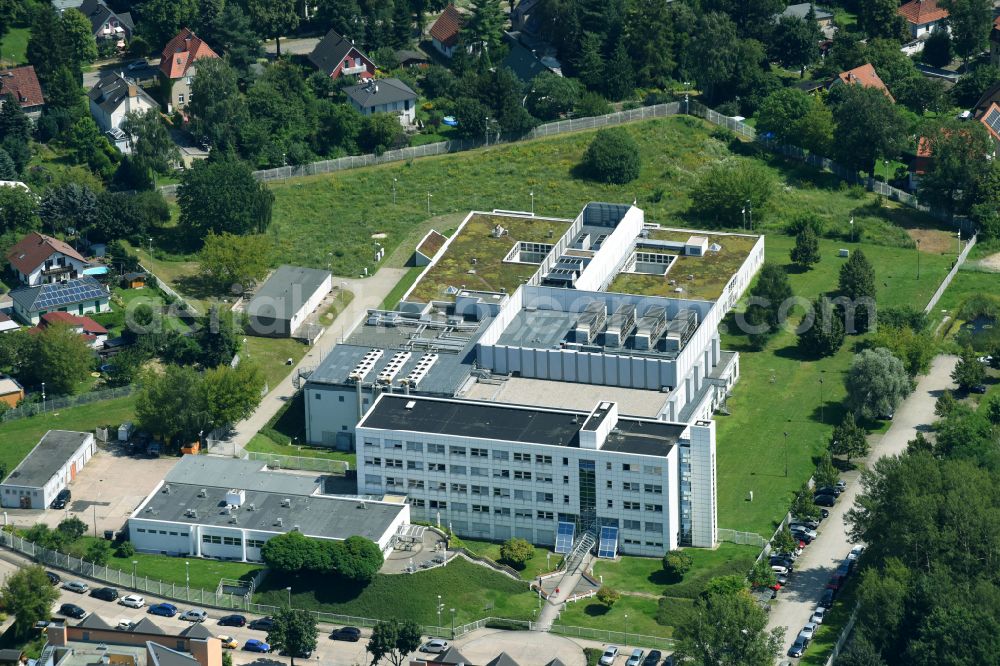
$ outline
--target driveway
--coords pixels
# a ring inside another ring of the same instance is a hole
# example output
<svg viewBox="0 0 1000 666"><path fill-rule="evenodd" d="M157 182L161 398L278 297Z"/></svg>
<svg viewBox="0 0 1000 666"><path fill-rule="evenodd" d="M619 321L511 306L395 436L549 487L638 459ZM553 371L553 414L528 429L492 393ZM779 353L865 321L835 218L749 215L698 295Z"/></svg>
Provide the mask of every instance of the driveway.
<svg viewBox="0 0 1000 666"><path fill-rule="evenodd" d="M819 535L804 551L795 564L795 571L773 605L769 618L768 628L780 627L785 629L785 637L782 653L783 658L798 632L808 620L831 576L853 547L847 538L845 516L861 489L859 483L860 471L856 470L842 474L848 486L819 528ZM933 362L928 374L920 378L917 388L896 410L891 427L880 438L872 437L871 453L864 464L869 465L879 457L899 454L905 451L908 441L914 438L919 431L927 432L934 418L934 403L943 390L956 387L950 377L958 359L954 356L938 356Z"/></svg>
<svg viewBox="0 0 1000 666"><path fill-rule="evenodd" d="M282 55L305 55L311 53L320 40L320 37L309 37L305 38L281 39L281 49ZM272 56L276 55L276 45L274 41L267 41L264 45L265 51L268 56Z"/></svg>
<svg viewBox="0 0 1000 666"><path fill-rule="evenodd" d="M139 61L139 59L123 61L112 61L101 64L96 70L84 72L82 78L84 89L88 91L104 76L113 72L124 72L127 77L137 79L141 85L156 79L159 62L159 57L147 62L147 66L131 71L126 69L130 63Z"/></svg>

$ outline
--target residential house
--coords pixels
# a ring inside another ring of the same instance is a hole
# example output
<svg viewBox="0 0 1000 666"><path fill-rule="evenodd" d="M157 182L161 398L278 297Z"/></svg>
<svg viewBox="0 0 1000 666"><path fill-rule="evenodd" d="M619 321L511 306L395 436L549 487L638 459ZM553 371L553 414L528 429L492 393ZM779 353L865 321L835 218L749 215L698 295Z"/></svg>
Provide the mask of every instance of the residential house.
<svg viewBox="0 0 1000 666"><path fill-rule="evenodd" d="M102 131L110 134L114 143L122 152L129 153L132 149L124 139L118 144L117 137L122 135L121 126L128 113L143 113L148 110L158 108L158 103L133 80L125 78L122 73L114 72L102 77L88 94L91 115Z"/></svg>
<svg viewBox="0 0 1000 666"><path fill-rule="evenodd" d="M33 66L28 65L4 70L0 70L0 106L4 103L8 94L12 96L19 104L26 115L34 121L40 117L45 103L43 93Z"/></svg>
<svg viewBox="0 0 1000 666"><path fill-rule="evenodd" d="M131 39L134 29L134 24L129 12L115 12L108 7L104 0L85 0L78 9L82 13L90 20L95 40L115 40L118 49L124 49L127 41Z"/></svg>
<svg viewBox="0 0 1000 666"><path fill-rule="evenodd" d="M377 68L374 62L354 45L353 41L346 38L331 29L320 41L309 55L309 60L316 66L319 71L333 79L343 76L355 75L362 79L372 78Z"/></svg>
<svg viewBox="0 0 1000 666"><path fill-rule="evenodd" d="M24 397L25 393L23 388L13 377L8 377L0 376L0 403L4 404L11 408L15 408Z"/></svg>
<svg viewBox="0 0 1000 666"><path fill-rule="evenodd" d="M67 312L56 311L47 313L41 316L38 326L29 331L39 332L51 326L58 325L66 326L85 339L92 348L98 349L103 347L108 338L108 330L89 317L73 315Z"/></svg>
<svg viewBox="0 0 1000 666"><path fill-rule="evenodd" d="M106 312L110 311L110 295L106 288L90 275L62 282L48 283L15 289L10 293L13 303L13 310L16 317L27 324L36 326L44 315L51 312L73 312L79 315Z"/></svg>
<svg viewBox="0 0 1000 666"><path fill-rule="evenodd" d="M422 67L426 66L430 63L430 59L421 51L409 49L399 49L394 52L394 57L402 67Z"/></svg>
<svg viewBox="0 0 1000 666"><path fill-rule="evenodd" d="M415 118L415 112L417 97L416 93L400 80L395 78L377 80L373 79L365 83L345 88L344 92L353 106L364 115L368 116L373 114L382 112L393 113L397 115L402 125L413 125Z"/></svg>
<svg viewBox="0 0 1000 666"><path fill-rule="evenodd" d="M448 58L453 57L455 49L458 44L460 32L464 23L464 18L453 4L449 4L431 27L429 31L433 46L443 55Z"/></svg>
<svg viewBox="0 0 1000 666"><path fill-rule="evenodd" d="M532 34L537 34L539 26L539 18L537 14L534 10L539 6L541 0L521 0L510 14L512 30L520 32L526 32Z"/></svg>
<svg viewBox="0 0 1000 666"><path fill-rule="evenodd" d="M509 68L522 82L529 83L538 75L544 72L549 72L562 77L561 64L553 56L547 55L539 56L536 50L530 49L521 43L513 33L505 32L505 41L509 47L508 53L502 62L503 66Z"/></svg>
<svg viewBox="0 0 1000 666"><path fill-rule="evenodd" d="M915 192L918 188L920 179L926 172L929 166L931 159L931 153L929 141L926 137L921 136L918 140L918 145L916 154L909 164L907 186L911 192Z"/></svg>
<svg viewBox="0 0 1000 666"><path fill-rule="evenodd" d="M196 73L196 61L203 58L216 58L220 57L204 41L199 38L188 28L184 28L163 48L159 68L166 94L168 113L183 110L191 100L192 91L191 86Z"/></svg>
<svg viewBox="0 0 1000 666"><path fill-rule="evenodd" d="M61 240L36 232L32 232L24 237L8 251L7 258L21 283L27 286L32 286L74 279L82 275L84 269L90 265L85 258L71 246Z"/></svg>
<svg viewBox="0 0 1000 666"><path fill-rule="evenodd" d="M804 20L808 17L810 9L812 9L817 25L821 30L832 26L834 19L833 13L818 7L813 3L806 2L787 6L781 13L777 15L777 18L786 17L798 18Z"/></svg>
<svg viewBox="0 0 1000 666"><path fill-rule="evenodd" d="M913 39L924 38L934 31L940 28L946 28L946 21L949 15L948 11L938 5L938 0L910 0L899 7L897 13L905 19L909 33Z"/></svg>
<svg viewBox="0 0 1000 666"><path fill-rule="evenodd" d="M51 0L51 5L60 13L68 9L78 9L83 5L83 0Z"/></svg>
<svg viewBox="0 0 1000 666"><path fill-rule="evenodd" d="M1000 67L1000 17L997 17L994 21L990 37L990 61L993 66Z"/></svg>
<svg viewBox="0 0 1000 666"><path fill-rule="evenodd" d="M1000 102L993 102L984 112L976 117L987 129L993 138L995 142L1000 143Z"/></svg>
<svg viewBox="0 0 1000 666"><path fill-rule="evenodd" d="M867 63L856 68L840 73L832 82L830 87L842 84L851 84L880 89L888 96L891 101L895 101L889 90L870 63Z"/></svg>

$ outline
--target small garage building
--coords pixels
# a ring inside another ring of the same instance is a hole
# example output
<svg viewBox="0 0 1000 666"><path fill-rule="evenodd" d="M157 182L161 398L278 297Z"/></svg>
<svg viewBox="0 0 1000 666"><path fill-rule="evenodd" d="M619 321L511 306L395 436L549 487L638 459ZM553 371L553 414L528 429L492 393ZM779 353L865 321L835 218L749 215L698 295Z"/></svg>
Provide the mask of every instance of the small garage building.
<svg viewBox="0 0 1000 666"><path fill-rule="evenodd" d="M0 485L0 505L5 508L44 509L73 480L97 450L94 434L74 431L49 430L25 458Z"/></svg>
<svg viewBox="0 0 1000 666"><path fill-rule="evenodd" d="M332 277L330 271L282 265L264 283L246 307L248 319L248 331L255 335L267 337L293 337L311 312L315 310L332 289Z"/></svg>

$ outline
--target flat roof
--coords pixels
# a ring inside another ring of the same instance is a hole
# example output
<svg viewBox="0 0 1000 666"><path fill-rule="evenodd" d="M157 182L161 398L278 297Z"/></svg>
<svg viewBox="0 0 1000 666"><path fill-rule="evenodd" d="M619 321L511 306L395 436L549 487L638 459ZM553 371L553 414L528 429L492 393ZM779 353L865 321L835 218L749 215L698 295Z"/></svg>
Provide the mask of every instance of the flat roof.
<svg viewBox="0 0 1000 666"><path fill-rule="evenodd" d="M322 484L324 475L319 473L294 473L268 469L265 461L259 461L188 454L182 457L166 476L164 480L166 484L185 484L208 488L237 489L251 489L288 495L310 495Z"/></svg>
<svg viewBox="0 0 1000 666"><path fill-rule="evenodd" d="M331 275L330 271L287 265L282 265L271 274L265 282L256 292L253 298L246 306L246 312L251 315L257 315L260 308L266 308L267 316L279 319L291 319Z"/></svg>
<svg viewBox="0 0 1000 666"><path fill-rule="evenodd" d="M49 430L39 442L5 480L2 485L11 485L42 488L70 458L92 435L84 432L57 430Z"/></svg>
<svg viewBox="0 0 1000 666"><path fill-rule="evenodd" d="M677 229L653 229L648 231L648 239L654 243L643 244L644 238L637 239L637 250L663 254L663 248L655 246L655 241L666 241L676 243L685 243L693 237L706 238L710 247L714 244L722 247L717 253L710 250L703 256L691 256L678 252L666 275L649 275L633 273L619 273L608 287L608 291L623 293L715 301L749 256L760 236L739 234L716 234L693 230Z"/></svg>
<svg viewBox="0 0 1000 666"><path fill-rule="evenodd" d="M586 411L599 402L609 400L617 403L620 415L650 418L656 418L662 410L669 396L658 390L634 389L596 384L573 383L535 378L513 377L505 378L497 377L489 382L473 382L458 396L466 399L527 405L538 407Z"/></svg>
<svg viewBox="0 0 1000 666"><path fill-rule="evenodd" d="M383 537L390 525L406 507L401 504L315 494L306 496L258 490L253 487L244 487L244 501L240 507L228 513L226 499L227 487L208 487L198 484L171 483L169 494L162 488L153 494L141 509L132 515L133 519L162 521L182 524L240 528L282 533L298 528L302 533L309 536L342 539L357 535L376 542ZM290 500L290 506L283 506L285 499ZM194 516L188 515L189 510L193 510Z"/></svg>
<svg viewBox="0 0 1000 666"><path fill-rule="evenodd" d="M450 240L444 252L416 283L407 297L407 301L424 303L434 300L454 301L454 295L447 292L450 288L493 292L504 290L511 293L538 270L538 264L520 263L504 263L504 259L518 241L555 244L572 224L571 220L497 214L473 213ZM506 235L494 237L493 230L498 224L506 230Z"/></svg>
<svg viewBox="0 0 1000 666"><path fill-rule="evenodd" d="M364 418L358 427L427 433L554 446L579 447L579 433L588 417L588 412L569 410L547 410L526 406L484 403L453 399L449 400L413 396L382 394ZM661 422L620 418L600 450L614 452L656 456L666 455L685 430L686 425Z"/></svg>

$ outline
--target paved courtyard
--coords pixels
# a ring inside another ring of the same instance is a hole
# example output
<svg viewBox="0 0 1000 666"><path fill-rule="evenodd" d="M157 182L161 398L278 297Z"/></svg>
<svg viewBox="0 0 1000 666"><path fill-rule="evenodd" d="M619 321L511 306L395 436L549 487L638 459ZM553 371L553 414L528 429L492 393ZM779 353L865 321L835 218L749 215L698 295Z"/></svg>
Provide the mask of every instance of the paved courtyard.
<svg viewBox="0 0 1000 666"><path fill-rule="evenodd" d="M520 666L542 666L557 657L568 666L582 666L586 663L580 645L568 638L544 632L516 632L498 631L485 635L479 635L468 640L458 640L456 645L462 655L475 664L486 664L501 652L505 652Z"/></svg>
<svg viewBox="0 0 1000 666"><path fill-rule="evenodd" d="M431 529L424 529L419 537L411 539L404 539L397 543L393 551L386 559L380 573L392 574L411 573L443 562L445 555L445 540L443 536ZM453 557L454 553L447 553L448 558Z"/></svg>

